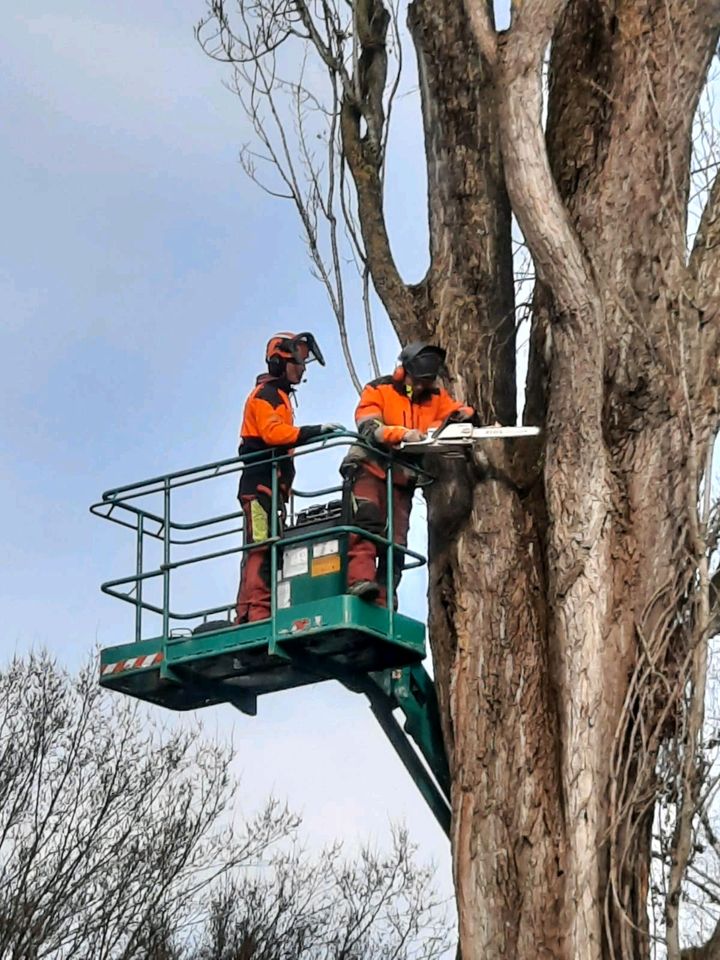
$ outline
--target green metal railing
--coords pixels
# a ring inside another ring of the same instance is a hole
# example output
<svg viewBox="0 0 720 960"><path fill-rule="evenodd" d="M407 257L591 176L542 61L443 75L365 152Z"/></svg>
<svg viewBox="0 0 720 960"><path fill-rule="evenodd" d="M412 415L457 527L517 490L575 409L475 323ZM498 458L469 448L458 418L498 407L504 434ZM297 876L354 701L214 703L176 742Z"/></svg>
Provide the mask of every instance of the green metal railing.
<svg viewBox="0 0 720 960"><path fill-rule="evenodd" d="M135 570L132 574L104 582L100 587L103 592L133 605L135 610L135 641L143 640L143 612L161 616L163 637L170 636L171 621L207 620L211 616L232 613L234 602L187 611L171 610L171 578L173 571L245 552L257 548L257 544L241 544L182 559L173 556L173 548L195 546L243 534L244 517L240 510L189 522L173 520L173 494L182 489L240 473L246 465L270 461L274 466L272 477L270 538L262 544L270 549L271 585L270 649L277 648L277 588L278 548L327 536L327 531L302 531L281 537L280 522L281 505L278 478L280 464L291 457L295 460L323 451L355 445L364 447L383 462L387 472L387 518L386 537L373 534L348 522L333 527L333 534L357 534L378 544L378 552L386 555L389 632L392 633L395 602L395 557L399 551L403 556L403 569L418 567L426 563L423 555L393 542L394 525L392 487L394 470L398 469L398 460L392 455L377 448L355 433L337 431L295 449L294 453L263 452L240 456L170 473L105 491L100 501L90 507L91 513L135 531ZM314 500L344 493L344 482L311 491L293 490L290 498L289 527L294 521L296 500ZM162 563L153 569L145 569L147 539L162 543ZM153 604L146 598L145 585L162 578L162 604ZM421 468L402 460L402 470L412 473L420 486L432 480ZM148 509L137 502L149 500L160 501L160 509ZM230 523L227 529L217 528Z"/></svg>
<svg viewBox="0 0 720 960"><path fill-rule="evenodd" d="M291 530L283 534L280 528L281 501L278 480L279 467L290 455L295 460L335 448L359 445L372 452L386 467L387 498L386 536L375 535L351 523L351 518L343 515L341 524L332 526L332 536L355 533L377 544L379 556L385 551L388 635L394 635L395 610L395 556L402 553L404 570L425 564L423 555L394 543L393 474L395 470L411 471L420 486L433 479L418 466L376 448L355 433L339 431L297 448L293 453L264 452L223 460L107 490L90 512L135 532L135 569L132 574L102 583L102 592L133 605L135 613L134 641L143 641L144 612L161 617L163 643L171 637L171 621L205 620L220 613L228 615L227 630L235 626L228 621L235 602L187 611L171 610L172 576L177 570L253 550L258 544L235 545L180 559L174 554L178 548L196 547L243 534L244 515L240 510L188 522L173 519L174 495L183 489L228 476L238 476L246 465L270 461L275 465L272 474L270 537L261 545L270 549L270 575L271 615L267 633L268 652L285 657L277 627L277 593L278 549L328 536L328 528ZM368 673L325 663L321 672L322 679L333 677L348 689L365 695L378 722L446 834L450 832L450 781L433 682L421 665ZM323 500L340 493L343 504L349 504L347 481L311 491L292 490L289 505L288 527L292 528L297 501ZM162 562L154 568L145 570L147 540L161 544ZM160 578L163 598L160 605L148 601L145 585ZM295 650L292 658L311 673L317 669L317 663ZM407 737L413 739L428 768L423 764ZM394 713L399 710L405 715L404 727L400 725ZM147 501L161 505L148 510Z"/></svg>

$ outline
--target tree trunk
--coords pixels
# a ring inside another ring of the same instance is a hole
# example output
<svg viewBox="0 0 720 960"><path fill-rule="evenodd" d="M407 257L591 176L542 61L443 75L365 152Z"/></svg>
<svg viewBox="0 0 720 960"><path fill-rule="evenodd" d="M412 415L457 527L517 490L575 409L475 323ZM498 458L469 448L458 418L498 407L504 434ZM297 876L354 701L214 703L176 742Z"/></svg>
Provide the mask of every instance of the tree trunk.
<svg viewBox="0 0 720 960"><path fill-rule="evenodd" d="M516 42L499 43L493 56L478 32L480 109L486 149L501 143L504 177L539 273L527 416L545 426L542 448L492 445L485 462L449 465L430 495L430 631L450 753L453 784L453 852L463 957L643 958L649 954L647 907L651 827L658 749L676 729L690 640L675 622L687 605L691 581L699 562L696 503L704 455L717 421L717 396L703 380L702 318L688 296L685 238L691 122L718 33L706 7L646 2L603 3L575 0L558 21L564 3L527 5L527 18L515 17ZM432 187L439 142L449 143L436 97L454 103L445 56L454 43L453 16L437 2L417 4L412 17L419 50L430 177L431 244L436 263L444 263L446 224L453 225L454 263L492 263L498 247L455 227L456 212L468 209L464 197ZM467 400L483 403L492 380L482 368L468 375L468 328L462 321L462 298L435 311L435 333L450 348L453 371L462 368ZM554 31L546 156L539 128L542 30ZM434 65L444 84L434 83L428 53L418 42L418 22L432 23ZM486 167L478 167L484 199L502 194Z"/></svg>
<svg viewBox="0 0 720 960"><path fill-rule="evenodd" d="M417 289L420 334L429 338L440 338L449 348L453 390L473 400L486 418L515 423L515 336L510 207L505 187L496 126L492 85L471 34L466 13L457 0L415 0L409 7L408 19L417 54L426 148L431 262L427 275Z"/></svg>

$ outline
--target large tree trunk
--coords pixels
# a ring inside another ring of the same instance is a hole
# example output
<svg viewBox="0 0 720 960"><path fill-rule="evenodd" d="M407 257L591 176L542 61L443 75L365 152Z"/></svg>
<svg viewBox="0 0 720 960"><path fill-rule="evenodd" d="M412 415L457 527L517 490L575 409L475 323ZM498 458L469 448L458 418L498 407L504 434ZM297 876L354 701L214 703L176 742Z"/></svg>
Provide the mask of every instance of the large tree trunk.
<svg viewBox="0 0 720 960"><path fill-rule="evenodd" d="M564 941L562 811L557 785L557 707L546 643L547 623L541 498L536 497L541 476L535 448L529 456L497 444L489 461L432 464L440 479L430 490L430 632L440 699L444 709L453 783L453 854L463 956L556 956ZM515 422L515 348L509 203L505 189L494 91L489 71L478 54L463 8L451 0L415 0L409 14L418 57L428 166L431 266L425 281L429 334L448 347L453 390L476 405L486 422Z"/></svg>
<svg viewBox="0 0 720 960"><path fill-rule="evenodd" d="M702 318L691 296L684 249L692 116L718 33L709 5L574 0L562 16L563 2L526 4L504 45L491 48L490 17L474 9L480 51L481 128L489 153L501 142L507 188L539 271L533 345L528 417L544 426L542 449L490 449L487 462L445 468L444 483L430 492L430 630L453 775L453 850L463 957L639 958L649 955L647 900L657 749L676 729L681 684L688 662L688 634L677 627L701 559L696 503L704 457L717 421L717 376L708 384ZM447 50L456 48L455 17L437 0L417 2L414 21L434 22L432 62L426 53L421 71L429 162L432 238L468 207L466 197L442 194L440 215L433 210L434 142L448 143L445 116L432 96L454 103L469 95L448 89ZM468 388L468 345L474 334L457 320L463 308L445 299L434 328ZM497 250L486 237L455 231L454 262L492 263ZM540 58L554 29L546 155L540 128ZM483 163L477 169L484 198L502 195ZM483 406L493 379L480 368L473 400ZM432 84L433 65L446 84Z"/></svg>

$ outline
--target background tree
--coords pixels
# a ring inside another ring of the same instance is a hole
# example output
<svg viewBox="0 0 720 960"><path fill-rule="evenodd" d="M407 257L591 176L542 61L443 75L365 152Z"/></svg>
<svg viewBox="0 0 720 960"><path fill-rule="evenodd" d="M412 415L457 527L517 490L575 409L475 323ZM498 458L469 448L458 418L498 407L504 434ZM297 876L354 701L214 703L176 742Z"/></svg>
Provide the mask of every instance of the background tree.
<svg viewBox="0 0 720 960"><path fill-rule="evenodd" d="M512 4L510 28L498 32L488 0L412 0L406 16L416 55L425 139L431 264L421 282L408 285L398 272L386 226L383 192L388 126L397 85L401 9L390 1L256 0L233 5L211 0L197 32L207 53L230 66L231 83L254 125L258 141L244 150L246 168L269 192L289 198L299 210L316 272L325 284L345 342L347 325L340 251L344 226L369 311L368 277L401 341L426 337L445 345L455 391L476 405L484 419L515 423L516 389L512 214L532 258L535 277L524 420L542 427L541 441L487 445L482 457L447 464L430 497L429 629L453 784L453 862L464 957L636 958L648 956L660 935L670 958L681 956L679 910L702 802L704 696L710 616L708 511L701 508L701 488L718 423L718 335L720 331L720 187L715 156L704 163L705 190L692 180L693 126L720 32L718 0L526 0ZM653 851L664 858L659 926L648 910ZM693 955L712 956L715 937ZM654 851L653 828L669 841Z"/></svg>
<svg viewBox="0 0 720 960"><path fill-rule="evenodd" d="M263 872L238 874L209 900L209 919L200 936L179 956L192 960L363 960L437 960L448 957L455 933L439 903L432 885L432 870L417 866L414 849L404 831L395 832L392 849L385 855L366 847L357 858L348 861L339 845L323 852L320 858L310 858L296 842L271 855Z"/></svg>
<svg viewBox="0 0 720 960"><path fill-rule="evenodd" d="M77 678L65 674L46 654L13 661L0 675L0 956L5 960L70 960L283 960L317 960L374 956L407 960L440 958L451 932L432 886L432 869L419 866L406 836L399 832L388 855L366 850L353 862L345 862L339 847L315 859L302 853L298 819L273 800L244 826L235 822L231 809L237 786L227 771L232 751L200 738L198 728L165 730L152 725L146 711L127 698L106 694L98 685L94 669L84 669Z"/></svg>

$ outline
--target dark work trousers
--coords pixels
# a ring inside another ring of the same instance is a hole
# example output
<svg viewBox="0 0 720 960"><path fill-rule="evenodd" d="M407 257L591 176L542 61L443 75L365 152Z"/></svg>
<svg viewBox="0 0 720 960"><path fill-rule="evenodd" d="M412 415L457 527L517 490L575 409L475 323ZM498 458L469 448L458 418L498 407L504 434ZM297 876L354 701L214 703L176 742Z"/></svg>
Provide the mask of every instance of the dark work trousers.
<svg viewBox="0 0 720 960"><path fill-rule="evenodd" d="M388 533L387 500L387 480L374 474L363 465L358 463L351 481L353 512L352 524L379 536L387 537ZM381 592L376 603L387 606L387 551L379 545L356 534L351 534L349 539L348 556L348 587L360 581L377 581ZM414 487L393 484L393 542L401 546L406 546ZM405 555L399 551L394 554L394 582L396 590L401 578Z"/></svg>
<svg viewBox="0 0 720 960"><path fill-rule="evenodd" d="M268 493L258 490L253 494L241 494L239 499L244 516L243 540L244 545L259 544L257 548L244 551L241 565L240 580L236 604L236 619L238 623L251 622L268 618L271 614L270 576L271 572L270 550L266 542L271 536L271 521L272 499ZM283 502L281 513L278 518L278 534L282 531L285 510Z"/></svg>

